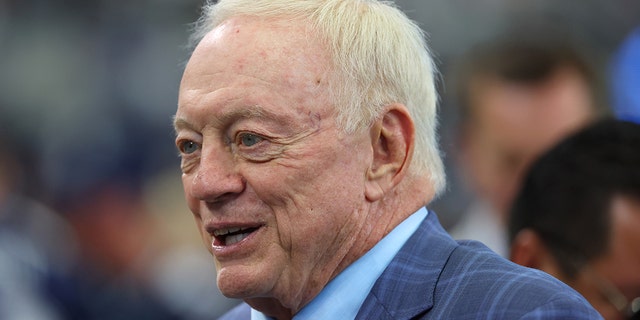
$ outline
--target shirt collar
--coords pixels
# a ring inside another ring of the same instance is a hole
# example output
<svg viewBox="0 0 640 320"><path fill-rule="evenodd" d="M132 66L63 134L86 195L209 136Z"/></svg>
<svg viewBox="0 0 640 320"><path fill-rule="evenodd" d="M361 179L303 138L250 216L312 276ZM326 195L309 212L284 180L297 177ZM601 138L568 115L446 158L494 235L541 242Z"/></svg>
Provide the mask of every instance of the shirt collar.
<svg viewBox="0 0 640 320"><path fill-rule="evenodd" d="M293 320L324 319L354 319L363 303L376 281L405 243L417 229L422 221L426 218L428 212L424 207L410 216L397 226L368 252L349 266L326 285L321 292L298 313L294 316ZM270 319L260 312L252 308L251 313L251 320L265 320Z"/></svg>

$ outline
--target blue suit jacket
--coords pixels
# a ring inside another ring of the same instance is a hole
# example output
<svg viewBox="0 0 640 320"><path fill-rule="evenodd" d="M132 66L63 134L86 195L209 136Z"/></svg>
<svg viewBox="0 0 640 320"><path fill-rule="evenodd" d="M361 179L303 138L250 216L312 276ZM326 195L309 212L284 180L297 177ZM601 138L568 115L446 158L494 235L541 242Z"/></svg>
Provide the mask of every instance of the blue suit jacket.
<svg viewBox="0 0 640 320"><path fill-rule="evenodd" d="M361 307L356 319L561 319L601 319L600 315L577 292L545 273L516 265L502 258L480 243L472 241L455 242L441 226L434 212L430 212L419 228L398 253L377 281ZM250 309L245 303L220 318L226 320L250 319Z"/></svg>

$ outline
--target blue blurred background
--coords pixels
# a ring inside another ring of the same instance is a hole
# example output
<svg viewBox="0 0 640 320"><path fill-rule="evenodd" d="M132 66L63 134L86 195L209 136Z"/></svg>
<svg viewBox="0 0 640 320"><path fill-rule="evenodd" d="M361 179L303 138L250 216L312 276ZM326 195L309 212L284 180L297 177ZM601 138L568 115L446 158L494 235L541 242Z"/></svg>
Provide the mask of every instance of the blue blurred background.
<svg viewBox="0 0 640 320"><path fill-rule="evenodd" d="M183 200L177 154L174 149L171 117L175 111L180 77L188 52L186 45L191 22L197 19L202 2L189 0L0 0L0 319L213 319L238 301L223 298L215 287L215 270ZM613 88L638 98L638 59L623 62L622 43L640 23L640 0L525 1L521 0L408 0L395 2L426 30L443 79L468 48L525 22L554 25L578 40L604 76L623 73L627 80L610 83ZM450 191L433 204L447 227L455 222L468 197L450 160L455 150L452 133L457 110L449 104L446 81L441 81L441 138L449 168Z"/></svg>

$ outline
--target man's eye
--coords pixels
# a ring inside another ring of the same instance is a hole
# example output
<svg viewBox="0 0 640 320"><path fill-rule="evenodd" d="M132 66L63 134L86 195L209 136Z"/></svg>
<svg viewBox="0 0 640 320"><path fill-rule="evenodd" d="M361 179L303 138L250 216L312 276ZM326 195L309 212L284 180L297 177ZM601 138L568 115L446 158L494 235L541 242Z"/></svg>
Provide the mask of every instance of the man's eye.
<svg viewBox="0 0 640 320"><path fill-rule="evenodd" d="M192 141L184 141L186 142L182 142L179 146L180 151L185 154L189 154L193 153L198 150L199 147L198 144Z"/></svg>
<svg viewBox="0 0 640 320"><path fill-rule="evenodd" d="M257 135L249 133L242 133L239 137L239 142L243 145L249 147L254 145L264 140L263 138Z"/></svg>

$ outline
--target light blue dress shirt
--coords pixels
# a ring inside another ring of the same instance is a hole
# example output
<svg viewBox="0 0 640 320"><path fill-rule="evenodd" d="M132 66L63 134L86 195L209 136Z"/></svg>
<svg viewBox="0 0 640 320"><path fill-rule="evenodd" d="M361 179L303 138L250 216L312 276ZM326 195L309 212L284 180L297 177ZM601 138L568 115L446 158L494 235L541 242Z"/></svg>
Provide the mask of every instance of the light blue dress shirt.
<svg viewBox="0 0 640 320"><path fill-rule="evenodd" d="M297 320L330 319L354 319L363 303L376 281L405 243L417 229L422 221L427 217L428 211L423 207L402 222L369 251L353 263L327 284L325 288L292 319ZM265 320L272 319L252 308L251 313L251 320Z"/></svg>

